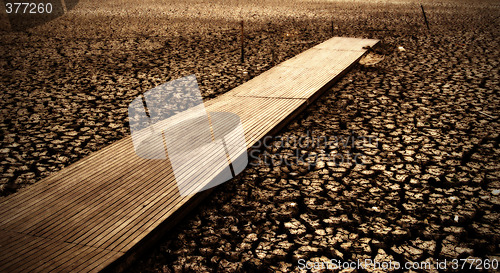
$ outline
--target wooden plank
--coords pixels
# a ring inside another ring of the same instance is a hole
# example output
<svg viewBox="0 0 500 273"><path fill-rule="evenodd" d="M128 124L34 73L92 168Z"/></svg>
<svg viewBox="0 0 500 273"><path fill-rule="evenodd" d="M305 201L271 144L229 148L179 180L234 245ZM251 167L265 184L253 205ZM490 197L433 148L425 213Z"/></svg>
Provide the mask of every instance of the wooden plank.
<svg viewBox="0 0 500 273"><path fill-rule="evenodd" d="M21 234L14 232L2 230L2 240L0 256L0 272L47 272L49 268L54 269L65 265L67 261L73 259L76 255L83 253L87 256L97 252L103 255L123 255L123 253L116 252L88 247L45 238ZM19 246L27 246L20 251ZM11 244L5 241L6 237Z"/></svg>
<svg viewBox="0 0 500 273"><path fill-rule="evenodd" d="M379 41L375 39L362 39L358 38L340 37L334 37L320 44L315 46L314 48L333 50L342 51L365 51L367 47L374 47Z"/></svg>
<svg viewBox="0 0 500 273"><path fill-rule="evenodd" d="M175 176L169 160L143 159L135 153L132 138L128 136L17 193L0 200L0 261L0 271L24 272L71 271L95 272L111 266L117 266L119 261L130 261L128 257L158 231L170 226L182 216L182 212L195 204L203 194L193 194L201 189L225 169L229 161L225 159L207 169L193 169L197 158L189 158L175 169ZM284 62L255 78L223 95L204 103L210 117L218 112L230 112L239 116L244 131L245 143L248 150L264 136L278 131L324 91L366 52L365 47L375 45L377 40L346 38L333 38ZM192 133L191 128L202 126L207 119L193 119L191 124L182 124L176 127L176 134L202 140L202 135ZM209 162L221 157L215 145L198 146L197 154ZM186 196L180 196L177 181L185 181ZM226 117L218 123L220 127L230 129L230 117ZM160 132L168 120L164 120L155 124ZM145 130L139 133L146 135L152 133ZM237 134L226 137L237 139ZM182 143L173 143L178 149Z"/></svg>

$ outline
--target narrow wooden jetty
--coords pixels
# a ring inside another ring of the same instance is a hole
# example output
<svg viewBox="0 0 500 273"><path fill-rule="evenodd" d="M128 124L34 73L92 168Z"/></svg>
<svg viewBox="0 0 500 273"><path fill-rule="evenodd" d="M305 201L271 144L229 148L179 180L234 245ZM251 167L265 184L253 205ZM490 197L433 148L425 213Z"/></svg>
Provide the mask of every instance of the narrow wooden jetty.
<svg viewBox="0 0 500 273"><path fill-rule="evenodd" d="M194 206L207 192L185 196L179 194L171 166L167 160L151 160L138 157L134 151L132 140L129 136L10 196L0 199L0 272L91 272L105 270L120 270L146 245L173 225L188 210ZM373 47L378 40L334 37L276 66L257 77L214 99L205 102L206 112L231 112L240 116L248 149L266 135L275 133L326 90L354 64L362 57L368 46Z"/></svg>

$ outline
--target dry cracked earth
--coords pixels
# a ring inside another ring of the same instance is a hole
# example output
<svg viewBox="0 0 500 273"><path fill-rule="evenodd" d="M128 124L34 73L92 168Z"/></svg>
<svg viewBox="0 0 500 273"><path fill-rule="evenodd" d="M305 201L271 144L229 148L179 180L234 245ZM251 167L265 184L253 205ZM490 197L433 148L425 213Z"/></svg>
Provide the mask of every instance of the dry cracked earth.
<svg viewBox="0 0 500 273"><path fill-rule="evenodd" d="M139 94L166 81L195 73L205 99L225 92L271 67L332 36L378 38L382 42L357 66L256 153L252 153L249 167L234 179L216 188L208 198L153 248L127 270L133 272L276 272L301 271L301 261L319 262L334 259L344 261L365 260L431 263L432 269L344 269L345 272L438 272L458 272L451 259L469 258L500 261L500 162L499 5L494 2L423 1L431 29L425 27L419 3L408 1L369 4L361 1L301 2L282 6L254 1L232 13L235 3L213 7L213 13L189 5L173 4L166 9L168 24L157 24L163 17L153 12L127 14L95 11L85 0L74 12L47 24L21 33L2 32L0 62L1 105L0 189L3 195L8 195L43 178L129 134L127 114L128 104ZM238 15L245 19L246 63L240 64ZM446 269L436 269L437 263L446 259ZM495 271L477 268L477 272Z"/></svg>

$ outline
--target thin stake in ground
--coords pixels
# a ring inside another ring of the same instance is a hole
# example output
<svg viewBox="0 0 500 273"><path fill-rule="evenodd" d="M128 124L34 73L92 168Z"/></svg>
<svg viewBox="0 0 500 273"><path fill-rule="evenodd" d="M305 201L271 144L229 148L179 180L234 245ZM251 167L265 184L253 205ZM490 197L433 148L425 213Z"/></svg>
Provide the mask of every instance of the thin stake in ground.
<svg viewBox="0 0 500 273"><path fill-rule="evenodd" d="M429 24L427 19L426 14L424 10L423 5L419 5L421 6L421 9L423 14L424 20L428 30L430 30Z"/></svg>
<svg viewBox="0 0 500 273"><path fill-rule="evenodd" d="M240 24L241 26L241 40L240 38L241 42L241 63L244 63L244 24L243 19Z"/></svg>

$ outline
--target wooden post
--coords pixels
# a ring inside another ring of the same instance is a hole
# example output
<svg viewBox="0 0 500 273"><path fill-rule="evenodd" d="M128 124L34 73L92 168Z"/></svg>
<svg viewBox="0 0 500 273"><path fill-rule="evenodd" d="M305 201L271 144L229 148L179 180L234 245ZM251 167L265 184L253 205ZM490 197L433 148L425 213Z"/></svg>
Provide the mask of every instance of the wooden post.
<svg viewBox="0 0 500 273"><path fill-rule="evenodd" d="M267 31L268 35L268 39L270 39L270 43L271 43L270 47L271 51L271 66L273 67L275 63L275 51L276 43L273 30L272 32L271 30L273 29L271 24L268 24L268 29Z"/></svg>
<svg viewBox="0 0 500 273"><path fill-rule="evenodd" d="M424 20L428 30L430 30L429 24L427 19L426 14L424 10L422 3L421 6L420 4L421 8L423 14Z"/></svg>
<svg viewBox="0 0 500 273"><path fill-rule="evenodd" d="M272 43L271 52L271 56L272 54L271 58L272 58L271 62L272 66L274 66L276 61L276 41L274 35L271 38Z"/></svg>
<svg viewBox="0 0 500 273"><path fill-rule="evenodd" d="M273 42L271 50L271 65L274 66L275 60L275 43Z"/></svg>
<svg viewBox="0 0 500 273"><path fill-rule="evenodd" d="M244 63L244 23L242 19L241 24L241 63Z"/></svg>

